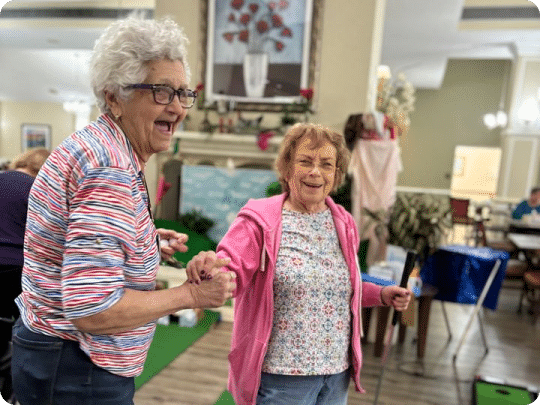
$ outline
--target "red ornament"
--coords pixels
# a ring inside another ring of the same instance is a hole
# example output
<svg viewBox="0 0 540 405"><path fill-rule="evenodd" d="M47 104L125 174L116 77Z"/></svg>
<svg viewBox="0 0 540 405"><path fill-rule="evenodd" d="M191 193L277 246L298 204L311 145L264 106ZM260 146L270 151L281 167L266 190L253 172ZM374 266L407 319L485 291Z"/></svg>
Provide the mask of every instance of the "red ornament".
<svg viewBox="0 0 540 405"><path fill-rule="evenodd" d="M226 41L232 43L233 39L234 39L234 35L231 33L224 33L223 36Z"/></svg>
<svg viewBox="0 0 540 405"><path fill-rule="evenodd" d="M277 52L278 50L278 52L283 50L284 48L284 44L282 42L278 41L275 42L275 48Z"/></svg>
<svg viewBox="0 0 540 405"><path fill-rule="evenodd" d="M300 95L306 99L308 101L312 99L313 95L313 89L309 88L307 89L301 89L300 91Z"/></svg>
<svg viewBox="0 0 540 405"><path fill-rule="evenodd" d="M257 144L260 149L264 151L268 148L268 142L270 138L274 136L274 133L270 131L266 131L268 132L261 132L258 136Z"/></svg>
<svg viewBox="0 0 540 405"><path fill-rule="evenodd" d="M235 22L235 15L232 13L231 13L228 18L228 21L231 22Z"/></svg>

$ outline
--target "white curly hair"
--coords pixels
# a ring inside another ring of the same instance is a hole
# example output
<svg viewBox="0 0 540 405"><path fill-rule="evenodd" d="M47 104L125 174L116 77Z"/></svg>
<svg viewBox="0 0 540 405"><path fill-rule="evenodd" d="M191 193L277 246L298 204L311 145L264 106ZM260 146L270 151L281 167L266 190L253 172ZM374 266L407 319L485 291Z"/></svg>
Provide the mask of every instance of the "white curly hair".
<svg viewBox="0 0 540 405"><path fill-rule="evenodd" d="M91 86L95 95L97 104L102 113L111 113L105 101L105 91L111 92L121 99L128 100L134 90L124 88L129 84L142 83L147 76L147 62L166 59L182 62L188 83L191 77L191 73L188 65L186 47L189 42L182 28L168 16L159 20L145 19L137 15L132 15L122 20L118 20L109 25L95 44L93 54L90 61Z"/></svg>

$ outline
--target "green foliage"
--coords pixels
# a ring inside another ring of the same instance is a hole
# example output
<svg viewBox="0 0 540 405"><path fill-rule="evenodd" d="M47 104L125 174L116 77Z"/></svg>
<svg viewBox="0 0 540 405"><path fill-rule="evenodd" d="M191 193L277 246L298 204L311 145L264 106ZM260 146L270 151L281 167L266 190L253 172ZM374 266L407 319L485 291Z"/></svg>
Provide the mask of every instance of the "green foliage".
<svg viewBox="0 0 540 405"><path fill-rule="evenodd" d="M347 211L351 213L351 194L352 180L351 176L347 175L344 180L344 181L333 194L331 192L331 196L335 203L342 205Z"/></svg>
<svg viewBox="0 0 540 405"><path fill-rule="evenodd" d="M423 263L427 256L436 250L440 245L444 235L452 226L450 205L447 197L428 194L406 193L398 193L395 203L389 213L388 229L389 237L387 243L400 246L406 249L412 249L419 253L419 263Z"/></svg>
<svg viewBox="0 0 540 405"><path fill-rule="evenodd" d="M268 187L266 189L265 194L267 197L271 197L282 193L281 185L278 180L274 182L270 183Z"/></svg>
<svg viewBox="0 0 540 405"><path fill-rule="evenodd" d="M180 216L180 223L188 229L191 230L200 235L206 235L208 231L215 223L214 221L208 218L203 216L199 211L193 210Z"/></svg>

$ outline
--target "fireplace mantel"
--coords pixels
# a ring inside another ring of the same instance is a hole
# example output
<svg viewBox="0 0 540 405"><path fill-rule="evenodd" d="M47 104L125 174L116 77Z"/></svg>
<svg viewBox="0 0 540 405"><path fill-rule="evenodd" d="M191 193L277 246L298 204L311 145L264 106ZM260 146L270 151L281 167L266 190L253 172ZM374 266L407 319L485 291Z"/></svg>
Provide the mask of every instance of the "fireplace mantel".
<svg viewBox="0 0 540 405"><path fill-rule="evenodd" d="M177 153L176 157L182 160L184 164L194 165L211 163L217 166L225 167L232 164L236 167L250 165L265 166L271 168L276 157L283 136L274 136L268 140L268 148L264 151L259 148L257 144L257 136L248 134L211 133L187 131L179 131L174 134L173 146L178 141Z"/></svg>

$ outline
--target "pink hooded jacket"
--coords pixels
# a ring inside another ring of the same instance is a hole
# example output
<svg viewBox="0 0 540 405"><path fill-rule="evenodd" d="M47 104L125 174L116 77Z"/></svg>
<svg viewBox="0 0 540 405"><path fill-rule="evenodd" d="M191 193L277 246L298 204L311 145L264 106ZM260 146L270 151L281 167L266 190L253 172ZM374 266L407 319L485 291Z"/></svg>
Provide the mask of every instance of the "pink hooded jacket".
<svg viewBox="0 0 540 405"><path fill-rule="evenodd" d="M237 405L255 405L260 381L262 365L266 353L272 327L274 306L273 293L273 278L281 237L282 227L281 212L287 194L282 194L270 198L250 200L241 210L217 248L219 257L230 257L231 261L227 267L237 275L237 288L235 294L233 328L229 358L229 373L228 388ZM364 392L360 384L360 372L362 364L362 356L360 344L362 325L360 308L383 305L381 301L381 287L371 283L362 283L357 258L359 239L357 227L351 215L342 207L334 203L328 196L325 201L331 211L343 254L349 268L353 292L351 300L352 326L351 336L352 374L357 391Z"/></svg>

